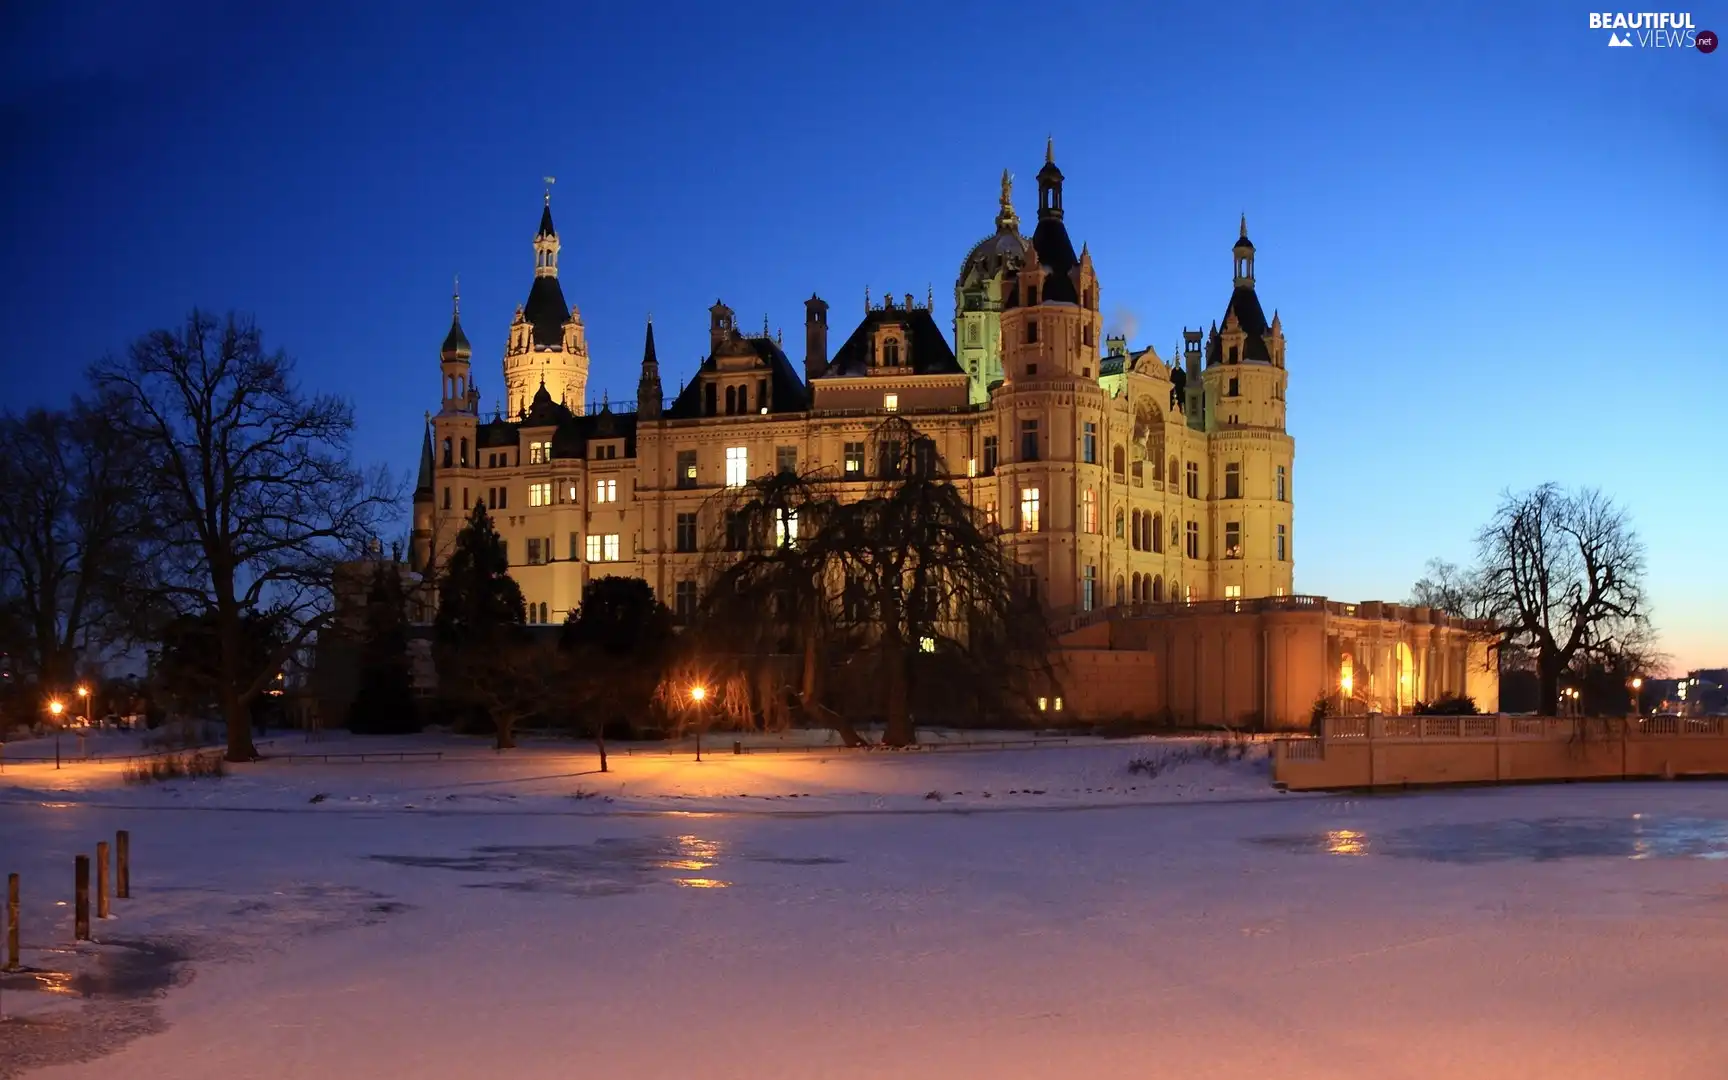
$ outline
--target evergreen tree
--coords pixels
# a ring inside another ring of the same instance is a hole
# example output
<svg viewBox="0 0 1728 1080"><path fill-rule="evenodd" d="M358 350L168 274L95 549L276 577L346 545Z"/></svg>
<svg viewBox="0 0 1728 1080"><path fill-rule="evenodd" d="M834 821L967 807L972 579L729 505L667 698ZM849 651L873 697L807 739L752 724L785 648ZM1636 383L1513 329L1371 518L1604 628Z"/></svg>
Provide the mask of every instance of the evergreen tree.
<svg viewBox="0 0 1728 1080"><path fill-rule="evenodd" d="M519 584L509 575L506 549L482 503L476 503L467 523L457 535L439 587L439 606L435 626L438 643L445 646L476 645L499 641L525 622L525 603Z"/></svg>
<svg viewBox="0 0 1728 1080"><path fill-rule="evenodd" d="M673 640L672 615L656 597L646 580L608 575L586 583L579 609L565 622L559 642L563 691L579 705L598 750L601 772L609 771L605 742L607 726L614 723L623 731L650 711Z"/></svg>
<svg viewBox="0 0 1728 1080"><path fill-rule="evenodd" d="M349 708L347 726L351 732L374 734L399 734L419 731L421 724L418 706L413 693L404 597L400 575L395 564L380 564L375 573L366 608L358 693Z"/></svg>
<svg viewBox="0 0 1728 1080"><path fill-rule="evenodd" d="M509 576L506 549L482 503L476 503L467 523L458 534L439 586L439 608L435 624L441 696L459 710L488 719L494 728L498 749L514 747L514 727L523 719L534 716L544 704L544 689L538 685L543 673L524 631L525 603L518 583Z"/></svg>

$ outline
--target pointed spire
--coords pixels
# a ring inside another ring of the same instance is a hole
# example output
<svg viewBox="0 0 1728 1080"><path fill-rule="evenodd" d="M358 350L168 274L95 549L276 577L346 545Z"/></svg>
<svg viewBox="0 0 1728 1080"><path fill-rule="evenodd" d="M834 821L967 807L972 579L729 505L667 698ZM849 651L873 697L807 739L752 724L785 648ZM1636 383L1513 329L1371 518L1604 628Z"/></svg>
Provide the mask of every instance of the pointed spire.
<svg viewBox="0 0 1728 1080"><path fill-rule="evenodd" d="M642 362L644 377L652 369L658 378L657 355L651 313L647 320L644 350Z"/></svg>
<svg viewBox="0 0 1728 1080"><path fill-rule="evenodd" d="M867 314L871 308L870 288L866 284L864 291L864 308Z"/></svg>
<svg viewBox="0 0 1728 1080"><path fill-rule="evenodd" d="M432 434L429 411L423 426L423 443L414 495L417 502L421 497L430 498L432 493L434 464Z"/></svg>
<svg viewBox="0 0 1728 1080"><path fill-rule="evenodd" d="M1054 164L1053 153L1053 133L1046 136L1047 140L1045 164Z"/></svg>
<svg viewBox="0 0 1728 1080"><path fill-rule="evenodd" d="M661 416L662 400L662 385L658 364L651 312L647 320L644 349L638 385L637 402L637 414L644 419L657 419Z"/></svg>
<svg viewBox="0 0 1728 1080"><path fill-rule="evenodd" d="M926 310L933 310L933 283L927 281L927 285L926 302L925 306Z"/></svg>

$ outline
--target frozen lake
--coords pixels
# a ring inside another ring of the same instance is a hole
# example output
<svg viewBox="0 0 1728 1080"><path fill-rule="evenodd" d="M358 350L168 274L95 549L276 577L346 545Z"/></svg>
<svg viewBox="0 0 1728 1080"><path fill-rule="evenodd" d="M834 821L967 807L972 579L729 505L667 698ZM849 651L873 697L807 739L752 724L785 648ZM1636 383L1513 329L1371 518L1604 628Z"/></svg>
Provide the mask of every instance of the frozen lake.
<svg viewBox="0 0 1728 1080"><path fill-rule="evenodd" d="M25 874L27 959L46 972L106 974L110 981L6 992L1 1006L27 1015L0 1027L0 1075L278 1079L303 1076L852 1078L879 1077L1561 1078L1727 1076L1728 785L1703 783L1490 789L1397 796L1234 798L1186 803L790 813L595 809L592 799L544 801L516 812L444 802L438 811L353 805L339 812L276 792L270 800L107 796L32 799L16 786L0 809L0 868ZM37 948L69 939L71 856L121 827L132 831L135 896L95 930L104 947L77 955ZM993 763L979 755L941 768L987 776ZM1015 751L1011 768L1036 771L1035 758L1061 752Z"/></svg>

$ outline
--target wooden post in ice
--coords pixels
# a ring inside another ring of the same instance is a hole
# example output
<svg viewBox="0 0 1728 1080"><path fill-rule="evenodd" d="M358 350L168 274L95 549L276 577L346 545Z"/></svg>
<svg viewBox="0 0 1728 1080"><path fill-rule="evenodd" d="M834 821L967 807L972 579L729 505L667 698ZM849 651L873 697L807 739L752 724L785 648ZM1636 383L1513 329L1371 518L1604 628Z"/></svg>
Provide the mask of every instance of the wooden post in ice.
<svg viewBox="0 0 1728 1080"><path fill-rule="evenodd" d="M97 842L97 919L109 919L110 866L109 851L109 843L105 841Z"/></svg>
<svg viewBox="0 0 1728 1080"><path fill-rule="evenodd" d="M15 970L19 967L20 903L20 879L18 874L13 873L8 875L7 914L7 954L5 970Z"/></svg>
<svg viewBox="0 0 1728 1080"><path fill-rule="evenodd" d="M89 856L81 854L75 857L75 940L81 941L90 939L89 894L89 879L90 863Z"/></svg>
<svg viewBox="0 0 1728 1080"><path fill-rule="evenodd" d="M116 834L116 897L120 899L130 899L129 858L129 830L119 830Z"/></svg>

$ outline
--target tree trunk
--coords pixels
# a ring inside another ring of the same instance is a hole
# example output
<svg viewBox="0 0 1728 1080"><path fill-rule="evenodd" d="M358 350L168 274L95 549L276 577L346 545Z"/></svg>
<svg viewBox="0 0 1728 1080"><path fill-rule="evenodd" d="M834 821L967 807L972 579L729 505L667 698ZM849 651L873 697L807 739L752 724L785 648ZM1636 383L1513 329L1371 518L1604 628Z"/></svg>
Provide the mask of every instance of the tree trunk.
<svg viewBox="0 0 1728 1080"><path fill-rule="evenodd" d="M903 657L900 649L896 648L889 652L886 668L886 720L882 742L885 746L906 747L915 744L915 734L908 706L907 691Z"/></svg>
<svg viewBox="0 0 1728 1080"><path fill-rule="evenodd" d="M1538 715L1551 717L1559 715L1559 693L1558 680L1561 666L1556 659L1544 654L1538 654L1537 667L1539 688L1538 703Z"/></svg>
<svg viewBox="0 0 1728 1080"><path fill-rule="evenodd" d="M499 750L516 748L516 744L514 738L513 723L498 721L495 717L494 721L496 730L495 749Z"/></svg>
<svg viewBox="0 0 1728 1080"><path fill-rule="evenodd" d="M259 755L252 739L250 710L247 705L235 691L231 682L225 680L220 690L220 698L227 727L227 747L226 758L229 762L244 763L258 760Z"/></svg>
<svg viewBox="0 0 1728 1080"><path fill-rule="evenodd" d="M606 774L609 770L607 753L603 725L596 730L595 741L599 757L599 771Z"/></svg>

